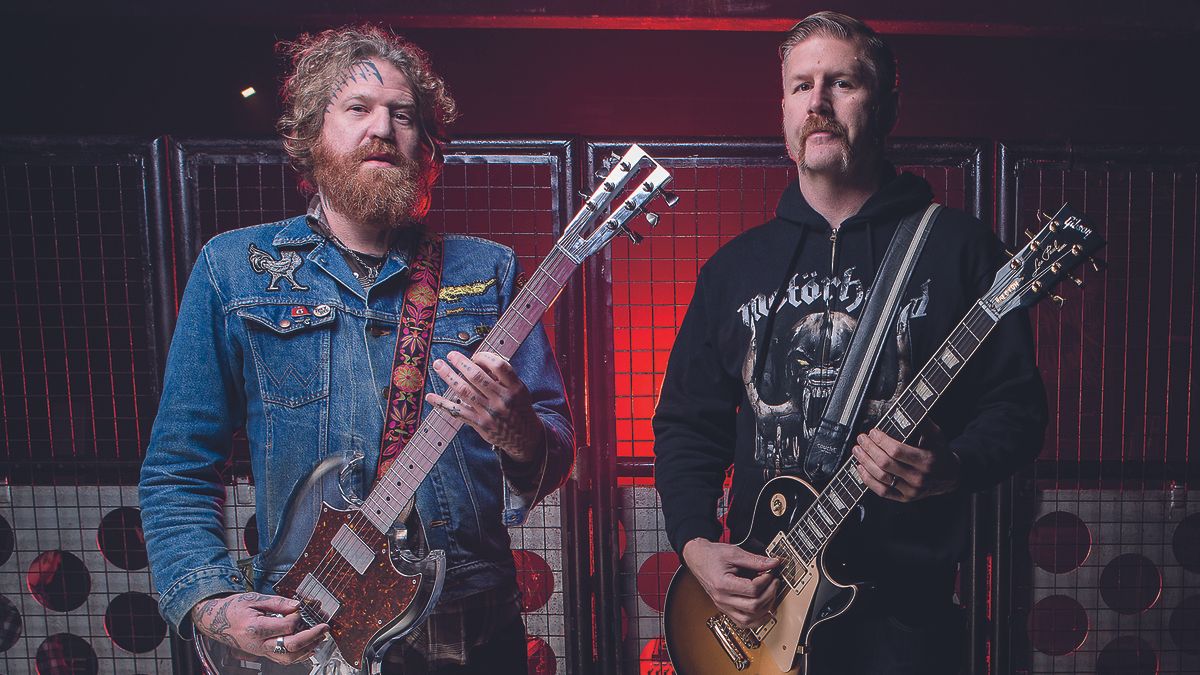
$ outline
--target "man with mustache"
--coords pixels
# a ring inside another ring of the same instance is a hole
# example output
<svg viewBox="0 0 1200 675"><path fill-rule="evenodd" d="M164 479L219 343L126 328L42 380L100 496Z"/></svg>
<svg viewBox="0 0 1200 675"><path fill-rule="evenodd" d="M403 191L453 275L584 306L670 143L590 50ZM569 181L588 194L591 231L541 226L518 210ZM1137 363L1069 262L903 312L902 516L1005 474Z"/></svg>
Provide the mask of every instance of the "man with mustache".
<svg viewBox="0 0 1200 675"><path fill-rule="evenodd" d="M446 551L446 584L431 617L385 650L383 672L525 673L526 640L507 527L520 524L532 506L563 483L573 461L573 432L560 377L544 332L538 325L510 361L491 353L472 353L517 291L518 266L512 249L472 237L436 235L421 224L442 162L443 127L457 116L454 102L422 49L373 25L328 30L281 45L294 66L283 84L284 113L278 125L287 151L313 199L306 215L217 235L203 248L184 293L167 366L162 398L142 473L140 492L146 544L163 615L187 637L195 630L218 643L283 664L304 663L324 639L329 626L302 621L299 603L271 592L306 544L288 535L288 526L311 532L321 501L358 500L369 494L381 469L398 456L396 440L416 429L417 420L435 406L466 422L416 491L409 517L399 523L413 549ZM218 473L230 460L232 435L240 428L247 434L255 490L259 548L273 553L239 569L225 544L220 515L225 486ZM288 498L319 461L334 456L342 465L288 508Z"/></svg>
<svg viewBox="0 0 1200 675"><path fill-rule="evenodd" d="M745 539L758 493L767 479L783 474L806 477L820 489L832 474L830 464L809 455L809 444L845 347L899 220L929 206L933 191L921 177L897 172L884 158L885 140L897 120L899 90L894 57L885 42L864 23L839 13L819 12L796 24L781 44L783 135L799 176L781 196L775 219L726 243L703 267L671 354L654 419L657 484L670 542L717 607L744 627L759 627L776 605L779 559L756 555L724 541L716 507L728 469L734 468L726 523L733 543ZM963 212L945 208L936 220L901 298L902 308L889 332L851 443L861 481L869 489L849 549L850 580L867 578L869 590L847 615L818 626L811 635L809 674L955 673L961 665L966 626L953 600L956 566L967 544L968 495L995 485L1038 455L1047 418L1044 390L1035 365L1028 317L1019 312L1005 317L928 417L924 429L905 444L872 428L889 400L893 400L990 283L1005 255L991 230Z"/></svg>

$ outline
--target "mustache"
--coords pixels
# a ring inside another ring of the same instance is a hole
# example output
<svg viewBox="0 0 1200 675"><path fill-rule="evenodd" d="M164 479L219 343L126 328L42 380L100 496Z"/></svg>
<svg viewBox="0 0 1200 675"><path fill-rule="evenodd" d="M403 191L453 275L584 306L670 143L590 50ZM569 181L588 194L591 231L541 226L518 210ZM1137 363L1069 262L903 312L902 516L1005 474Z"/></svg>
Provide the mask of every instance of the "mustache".
<svg viewBox="0 0 1200 675"><path fill-rule="evenodd" d="M357 148L349 154L349 159L355 163L360 163L365 161L369 158L382 158L396 165L401 165L407 162L408 158L401 154L395 146L376 139L363 146Z"/></svg>
<svg viewBox="0 0 1200 675"><path fill-rule="evenodd" d="M820 115L810 115L805 120L800 129L800 138L802 142L814 133L830 133L837 137L845 138L847 134L845 127L832 118Z"/></svg>

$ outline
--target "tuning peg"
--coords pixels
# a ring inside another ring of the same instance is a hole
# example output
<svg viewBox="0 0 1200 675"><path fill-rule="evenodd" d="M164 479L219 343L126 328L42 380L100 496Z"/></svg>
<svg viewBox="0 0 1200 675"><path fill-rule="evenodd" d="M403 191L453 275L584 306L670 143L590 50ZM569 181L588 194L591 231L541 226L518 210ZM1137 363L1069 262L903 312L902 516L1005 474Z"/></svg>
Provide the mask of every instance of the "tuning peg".
<svg viewBox="0 0 1200 675"><path fill-rule="evenodd" d="M1082 279L1073 276L1069 276L1072 282L1078 287L1083 287L1084 283Z"/></svg>
<svg viewBox="0 0 1200 675"><path fill-rule="evenodd" d="M1025 236L1029 239L1033 240L1036 236L1032 233L1031 233L1029 229L1025 229L1024 232Z"/></svg>
<svg viewBox="0 0 1200 675"><path fill-rule="evenodd" d="M1102 259L1094 257L1089 257L1088 260L1094 270L1095 271L1099 272L1108 266L1108 263Z"/></svg>
<svg viewBox="0 0 1200 675"><path fill-rule="evenodd" d="M647 211L647 212L642 213L651 227L655 227L659 221L660 217L657 213Z"/></svg>
<svg viewBox="0 0 1200 675"><path fill-rule="evenodd" d="M668 208L672 208L679 202L679 197L674 193L667 191L661 191L659 195L667 206Z"/></svg>
<svg viewBox="0 0 1200 675"><path fill-rule="evenodd" d="M645 239L642 235L635 231L631 229L627 228L623 228L624 232L630 239L634 244L639 244Z"/></svg>
<svg viewBox="0 0 1200 675"><path fill-rule="evenodd" d="M612 168L620 159L620 155L613 152L606 158L602 161L602 165L606 170Z"/></svg>
<svg viewBox="0 0 1200 675"><path fill-rule="evenodd" d="M1054 304L1060 308L1064 306L1065 300L1062 296L1051 294L1049 297Z"/></svg>

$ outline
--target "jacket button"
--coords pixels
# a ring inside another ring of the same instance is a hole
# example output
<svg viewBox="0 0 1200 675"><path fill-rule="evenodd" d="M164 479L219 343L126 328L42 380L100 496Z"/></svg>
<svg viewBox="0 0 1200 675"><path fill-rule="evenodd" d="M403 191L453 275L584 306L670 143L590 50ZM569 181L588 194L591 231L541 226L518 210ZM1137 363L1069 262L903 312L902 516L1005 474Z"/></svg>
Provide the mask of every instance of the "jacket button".
<svg viewBox="0 0 1200 675"><path fill-rule="evenodd" d="M313 308L314 315L318 317L323 317L328 315L331 311L330 305L325 304L320 304Z"/></svg>
<svg viewBox="0 0 1200 675"><path fill-rule="evenodd" d="M284 319L280 321L279 322L279 326L282 328L287 328L291 326L292 322L288 319Z"/></svg>
<svg viewBox="0 0 1200 675"><path fill-rule="evenodd" d="M457 335L458 339L464 341L468 340L470 338L470 334L464 331L460 331Z"/></svg>

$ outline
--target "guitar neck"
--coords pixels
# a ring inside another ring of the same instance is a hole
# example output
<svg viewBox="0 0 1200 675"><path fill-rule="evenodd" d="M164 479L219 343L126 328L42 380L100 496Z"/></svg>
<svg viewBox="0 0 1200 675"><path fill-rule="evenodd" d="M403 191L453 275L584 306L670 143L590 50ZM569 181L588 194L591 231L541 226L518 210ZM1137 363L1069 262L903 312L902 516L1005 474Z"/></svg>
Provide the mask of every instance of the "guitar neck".
<svg viewBox="0 0 1200 675"><path fill-rule="evenodd" d="M400 454L364 501L360 510L381 533L388 531L463 424L460 418L452 417L435 407L422 421ZM511 358L561 292L570 276L579 263L569 257L557 246L529 278L479 346L477 350L496 353L506 359Z"/></svg>
<svg viewBox="0 0 1200 675"><path fill-rule="evenodd" d="M997 323L997 319L979 301L964 317L875 427L901 442L908 439ZM767 547L767 554L785 559L781 574L792 586L798 586L807 569L868 490L857 472L858 462L852 455L835 473L826 487L795 525L788 532Z"/></svg>

